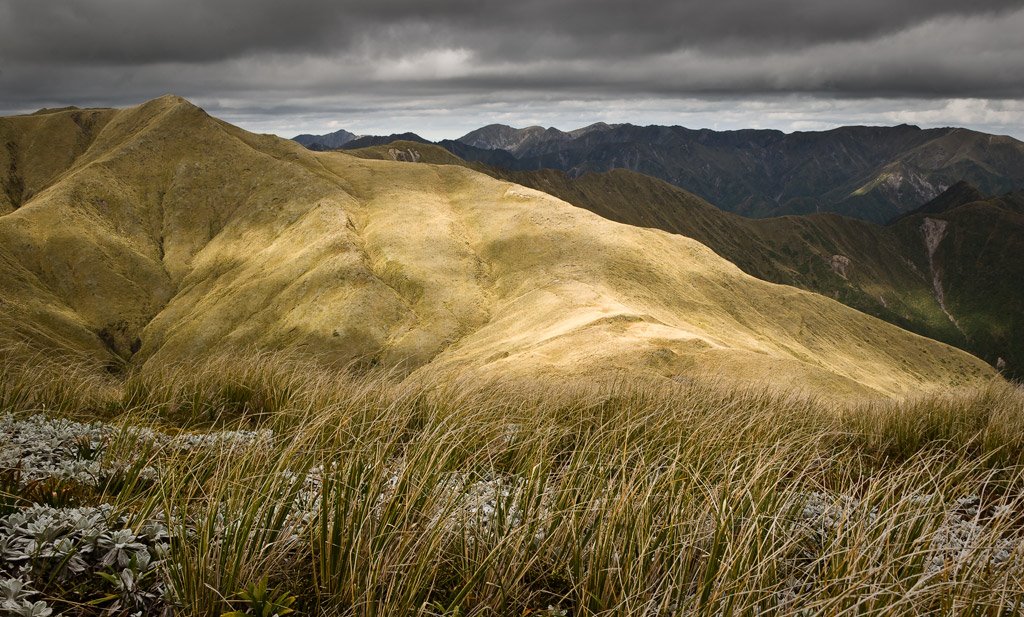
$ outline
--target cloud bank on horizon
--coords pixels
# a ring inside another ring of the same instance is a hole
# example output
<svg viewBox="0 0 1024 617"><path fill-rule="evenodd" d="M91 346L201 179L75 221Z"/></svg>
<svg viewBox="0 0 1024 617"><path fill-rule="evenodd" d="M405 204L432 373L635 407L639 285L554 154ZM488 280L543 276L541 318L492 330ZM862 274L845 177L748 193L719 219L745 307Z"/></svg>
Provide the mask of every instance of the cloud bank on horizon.
<svg viewBox="0 0 1024 617"><path fill-rule="evenodd" d="M175 0L0 0L0 114L18 113L46 106L127 106L171 91L189 98L219 116L249 129L286 135L344 128L359 133L414 131L431 138L454 137L488 122L553 125L568 129L597 121L672 124L723 129L755 127L801 130L856 124L959 125L1024 138L1024 6L1020 0L860 0L718 0L715 4L693 0L518 0L414 0Z"/></svg>

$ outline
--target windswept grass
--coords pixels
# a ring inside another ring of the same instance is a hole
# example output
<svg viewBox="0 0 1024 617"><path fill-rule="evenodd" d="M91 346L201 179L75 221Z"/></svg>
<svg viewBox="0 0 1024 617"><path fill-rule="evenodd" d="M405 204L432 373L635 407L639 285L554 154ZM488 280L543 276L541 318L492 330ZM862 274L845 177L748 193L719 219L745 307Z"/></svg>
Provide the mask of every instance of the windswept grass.
<svg viewBox="0 0 1024 617"><path fill-rule="evenodd" d="M41 599L71 614L98 614L112 602L89 604L88 585L122 600L116 611L173 609L175 615L220 615L231 610L252 611L254 592L269 600L294 596L297 613L313 615L794 615L931 614L1012 615L1024 612L1024 392L1010 384L910 401L843 406L767 390L735 390L722 383L613 382L593 383L396 382L385 375L355 377L270 355L130 376L116 389L104 380L56 385L52 373L4 374L0 395L12 437L47 400L47 413L91 409L103 412L88 448L74 446L71 426L31 455L5 447L4 513L24 511L30 501L67 508L107 503L133 533L154 520L166 531L166 553L151 570L161 582L146 587L159 601L103 586L104 579L38 579L18 568L45 565L47 556L0 556L3 578L23 577ZM47 491L26 482L28 461L49 460ZM96 461L94 476L61 473L81 455ZM124 567L95 562L105 572L119 573ZM45 392L63 392L57 406ZM61 602L71 588L77 604ZM16 539L30 532L7 530Z"/></svg>

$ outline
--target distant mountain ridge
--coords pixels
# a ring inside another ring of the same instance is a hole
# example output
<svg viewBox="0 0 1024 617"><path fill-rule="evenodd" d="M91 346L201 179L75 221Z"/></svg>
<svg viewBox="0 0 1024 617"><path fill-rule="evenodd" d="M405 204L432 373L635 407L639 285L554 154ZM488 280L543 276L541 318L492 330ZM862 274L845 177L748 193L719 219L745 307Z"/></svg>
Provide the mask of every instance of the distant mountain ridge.
<svg viewBox="0 0 1024 617"><path fill-rule="evenodd" d="M462 159L517 171L559 169L574 177L590 172L626 169L655 177L698 195L726 211L754 218L823 212L831 212L878 223L888 222L931 200L959 181L966 181L988 196L1024 188L1024 143L1010 137L991 135L960 128L921 129L915 126L847 126L827 131L784 133L780 131L752 129L732 131L695 130L677 126L645 126L597 123L571 131L533 126L520 129L495 123L473 131L458 139L436 142ZM338 147L348 149L383 145L399 139L429 143L417 134L405 134L351 140Z"/></svg>
<svg viewBox="0 0 1024 617"><path fill-rule="evenodd" d="M467 134L457 140L462 143L473 147L488 150L504 150L518 157L543 144L568 142L583 136L591 132L611 130L623 125L609 125L605 123L597 123L571 131L565 132L555 128L546 128L539 126L533 126L522 129L517 129L503 124L494 124L483 127Z"/></svg>
<svg viewBox="0 0 1024 617"><path fill-rule="evenodd" d="M393 134L385 136L375 136L371 135L361 136L348 142L342 147L345 149L354 149L387 144L396 141L404 141L422 143L432 143L415 133L407 132L405 133Z"/></svg>
<svg viewBox="0 0 1024 617"><path fill-rule="evenodd" d="M588 127L570 132L532 127L520 130L496 124L473 131L455 141L462 147L441 143L460 157L517 170L560 169L575 177L587 172L624 168L653 176L697 194L725 210L752 217L831 212L882 223L908 211L933 198L958 181L966 180L988 195L1024 188L1024 143L1009 137L991 135L958 128L926 129L908 125L889 127L847 126L828 131L783 133L775 130L718 131L670 126L640 126L621 124ZM512 158L495 158L497 149L510 153Z"/></svg>
<svg viewBox="0 0 1024 617"><path fill-rule="evenodd" d="M325 151L341 149L355 149L387 144L396 141L404 141L422 143L433 143L428 140L412 132L399 133L387 135L358 135L343 129L332 133L320 135L310 134L301 134L290 139L314 151Z"/></svg>
<svg viewBox="0 0 1024 617"><path fill-rule="evenodd" d="M302 134L291 138L295 141L312 150L322 151L340 148L358 137L357 135L348 131L342 129L331 133L322 135Z"/></svg>

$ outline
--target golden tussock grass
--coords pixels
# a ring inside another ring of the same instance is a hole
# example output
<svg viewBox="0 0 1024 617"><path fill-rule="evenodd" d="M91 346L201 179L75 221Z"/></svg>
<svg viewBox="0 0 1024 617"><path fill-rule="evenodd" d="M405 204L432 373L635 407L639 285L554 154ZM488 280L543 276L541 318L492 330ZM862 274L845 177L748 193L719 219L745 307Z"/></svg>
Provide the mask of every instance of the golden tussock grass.
<svg viewBox="0 0 1024 617"><path fill-rule="evenodd" d="M766 388L737 389L722 381L554 381L493 380L397 381L385 373L359 376L310 366L295 358L256 354L130 375L121 383L5 367L0 395L4 413L96 413L109 423L202 434L229 429L272 430L256 445L154 452L145 459L160 468L159 480L82 499L110 501L136 518L163 517L175 538L163 572L179 615L218 615L238 605L238 591L261 580L298 597L295 607L305 614L384 615L598 615L1019 614L1023 606L1024 392L1012 383L894 402L842 404ZM113 439L130 449L132 432ZM107 455L125 451L112 442Z"/></svg>

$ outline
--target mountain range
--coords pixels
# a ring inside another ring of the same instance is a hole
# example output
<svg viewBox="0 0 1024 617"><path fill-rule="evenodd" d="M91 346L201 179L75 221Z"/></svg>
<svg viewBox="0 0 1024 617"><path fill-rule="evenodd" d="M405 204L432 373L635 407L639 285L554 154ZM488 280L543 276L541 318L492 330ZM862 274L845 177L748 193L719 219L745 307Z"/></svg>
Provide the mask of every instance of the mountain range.
<svg viewBox="0 0 1024 617"><path fill-rule="evenodd" d="M474 131L456 140L465 147L451 147L461 158L497 164L510 169L528 170L548 168L564 170L572 177L587 172L624 168L657 177L700 196L724 210L752 217L828 212L883 223L930 200L958 181L967 181L989 195L1024 188L1024 144L1016 139L957 128L926 129L905 125L890 127L847 126L828 131L784 133L772 130L713 131L688 129L676 126L640 126L625 125L595 125L567 133L556 130L518 129L494 125ZM515 161L496 161L490 151L507 151Z"/></svg>
<svg viewBox="0 0 1024 617"><path fill-rule="evenodd" d="M670 126L642 126L598 123L569 132L536 126L520 129L498 124L482 127L458 139L437 142L462 159L513 170L559 169L576 178L584 173L624 169L640 172L683 188L726 211L757 218L785 215L830 212L883 224L931 200L959 181L966 181L988 196L1024 188L1024 143L1010 137L987 134L960 128L923 129L907 125L888 127L849 126L827 131L785 133L773 130L718 131ZM400 140L427 142L413 133L350 141L341 147L358 148Z"/></svg>
<svg viewBox="0 0 1024 617"><path fill-rule="evenodd" d="M736 383L774 382L823 396L896 396L987 382L996 374L985 362L950 346L909 332L816 293L752 277L697 240L675 233L615 222L549 194L459 165L437 165L393 147L375 159L338 152L313 152L288 139L252 134L217 119L184 100L170 95L129 109L54 110L0 119L0 343L7 359L26 355L69 358L113 372L153 370L220 355L284 349L328 366L364 370L379 366L397 375L573 376L620 375L684 379L711 374Z"/></svg>

